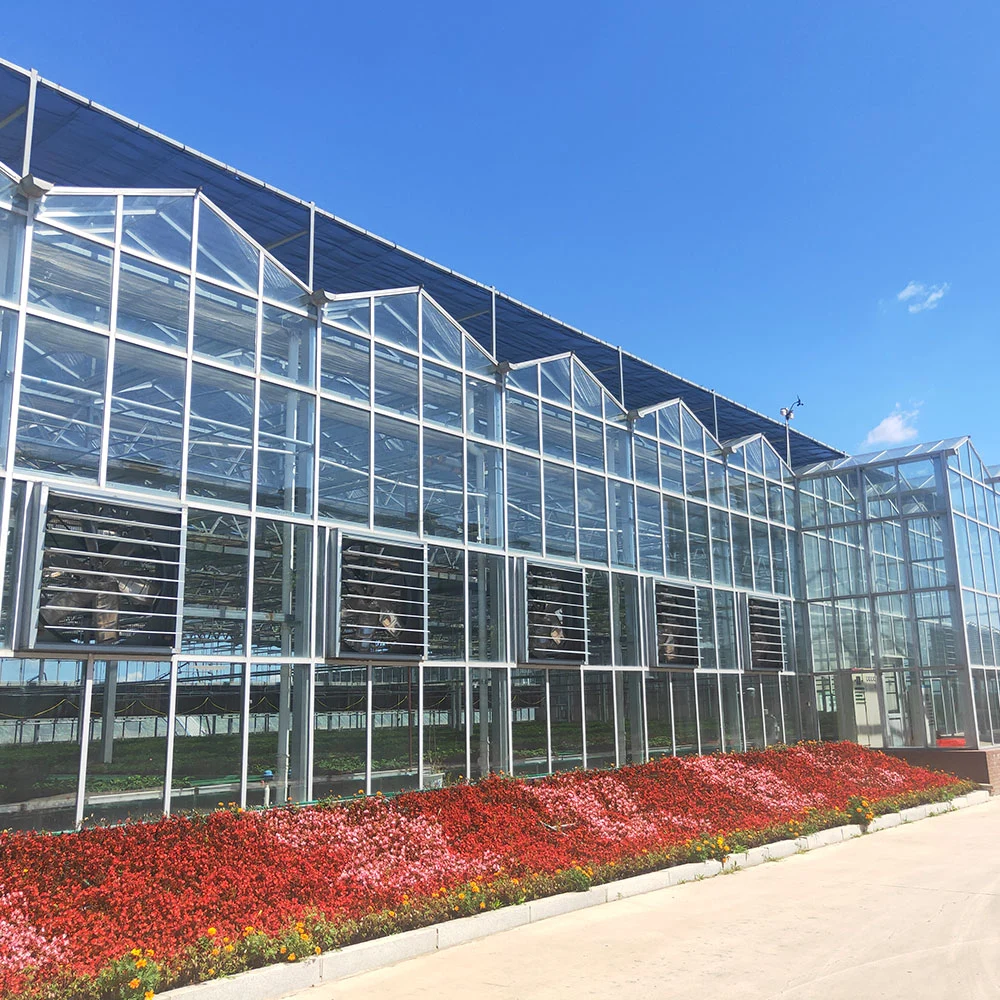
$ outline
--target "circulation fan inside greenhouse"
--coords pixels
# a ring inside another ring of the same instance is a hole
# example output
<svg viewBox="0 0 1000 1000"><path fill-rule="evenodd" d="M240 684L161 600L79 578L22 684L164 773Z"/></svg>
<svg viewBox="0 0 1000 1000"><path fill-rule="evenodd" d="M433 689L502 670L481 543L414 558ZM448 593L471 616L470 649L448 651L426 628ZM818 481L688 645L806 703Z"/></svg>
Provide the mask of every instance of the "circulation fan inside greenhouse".
<svg viewBox="0 0 1000 1000"><path fill-rule="evenodd" d="M654 583L656 647L656 665L667 667L698 667L700 660L696 597L694 588L661 583Z"/></svg>
<svg viewBox="0 0 1000 1000"><path fill-rule="evenodd" d="M129 647L169 651L176 643L181 532L181 518L178 512L49 493L40 513L39 538L35 571L37 601L28 642L29 647Z"/></svg>
<svg viewBox="0 0 1000 1000"><path fill-rule="evenodd" d="M586 656L586 628L584 574L582 570L533 564L527 564L525 577L526 597L527 661L538 661L582 663Z"/></svg>
<svg viewBox="0 0 1000 1000"><path fill-rule="evenodd" d="M341 549L339 601L338 648L333 651L335 656L419 658L424 654L425 621L424 596L424 551L419 547L344 538Z"/></svg>

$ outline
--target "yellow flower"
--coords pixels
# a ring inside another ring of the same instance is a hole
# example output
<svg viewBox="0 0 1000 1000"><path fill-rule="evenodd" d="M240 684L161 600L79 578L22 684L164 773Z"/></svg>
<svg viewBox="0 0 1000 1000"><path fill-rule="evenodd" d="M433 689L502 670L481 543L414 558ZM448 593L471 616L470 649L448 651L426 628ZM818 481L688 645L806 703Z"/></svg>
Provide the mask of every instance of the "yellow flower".
<svg viewBox="0 0 1000 1000"><path fill-rule="evenodd" d="M319 946L315 946L314 949L314 953L317 955L321 954L321 949Z"/></svg>
<svg viewBox="0 0 1000 1000"><path fill-rule="evenodd" d="M228 944L224 946L224 951L227 953L232 953L234 949L234 947L232 944Z"/></svg>
<svg viewBox="0 0 1000 1000"><path fill-rule="evenodd" d="M466 898L466 894L464 892L460 892L458 895L458 899L460 900L464 900Z"/></svg>
<svg viewBox="0 0 1000 1000"><path fill-rule="evenodd" d="M144 1000L153 1000L154 996L154 990L146 990L144 994Z"/></svg>
<svg viewBox="0 0 1000 1000"><path fill-rule="evenodd" d="M216 970L214 967L208 969L207 973L210 977L211 976L215 975Z"/></svg>
<svg viewBox="0 0 1000 1000"><path fill-rule="evenodd" d="M140 969L144 968L147 964L146 958L138 958L135 964L136 968Z"/></svg>
<svg viewBox="0 0 1000 1000"><path fill-rule="evenodd" d="M280 947L280 953L284 955L287 951L287 947L283 945L281 946Z"/></svg>
<svg viewBox="0 0 1000 1000"><path fill-rule="evenodd" d="M133 989L137 989L141 985L139 977L134 977L128 984L129 988Z"/></svg>
<svg viewBox="0 0 1000 1000"><path fill-rule="evenodd" d="M254 929L252 925L247 925L244 929L244 935L248 936L254 933Z"/></svg>
<svg viewBox="0 0 1000 1000"><path fill-rule="evenodd" d="M138 957L142 954L141 949L137 948L133 948L130 953L134 957Z"/></svg>
<svg viewBox="0 0 1000 1000"><path fill-rule="evenodd" d="M152 948L148 948L145 952L146 958L150 958L154 957L155 952Z"/></svg>
<svg viewBox="0 0 1000 1000"><path fill-rule="evenodd" d="M214 926L207 929L207 934L209 937L213 937L217 935L217 930Z"/></svg>
<svg viewBox="0 0 1000 1000"><path fill-rule="evenodd" d="M296 959L296 954L293 952L288 954L288 961L293 963Z"/></svg>
<svg viewBox="0 0 1000 1000"><path fill-rule="evenodd" d="M392 910L388 911L388 916L391 918L395 918L396 914L396 912Z"/></svg>
<svg viewBox="0 0 1000 1000"><path fill-rule="evenodd" d="M480 910L484 910L486 908L486 904L485 902L481 902L480 905Z"/></svg>

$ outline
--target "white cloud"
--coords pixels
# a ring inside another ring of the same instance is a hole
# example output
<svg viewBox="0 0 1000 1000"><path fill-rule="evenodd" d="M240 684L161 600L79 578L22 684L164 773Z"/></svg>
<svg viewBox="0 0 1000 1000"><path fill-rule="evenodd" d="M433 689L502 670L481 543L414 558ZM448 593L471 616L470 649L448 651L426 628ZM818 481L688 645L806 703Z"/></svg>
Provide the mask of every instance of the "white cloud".
<svg viewBox="0 0 1000 1000"><path fill-rule="evenodd" d="M902 410L898 403L893 411L870 430L863 443L863 447L874 447L897 446L913 440L918 436L918 430L915 424L920 409Z"/></svg>
<svg viewBox="0 0 1000 1000"><path fill-rule="evenodd" d="M950 286L947 282L937 285L927 286L920 282L910 281L897 295L897 300L908 304L908 311L912 314L936 308L940 301L949 290Z"/></svg>

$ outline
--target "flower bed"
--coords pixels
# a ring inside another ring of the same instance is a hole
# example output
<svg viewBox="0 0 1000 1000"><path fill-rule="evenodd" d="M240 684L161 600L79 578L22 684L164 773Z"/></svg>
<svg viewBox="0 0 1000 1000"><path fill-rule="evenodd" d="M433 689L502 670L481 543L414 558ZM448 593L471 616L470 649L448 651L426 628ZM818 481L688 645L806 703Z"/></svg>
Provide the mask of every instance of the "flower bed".
<svg viewBox="0 0 1000 1000"><path fill-rule="evenodd" d="M806 743L741 754L672 758L606 771L575 771L529 782L501 776L438 790L297 809L245 812L236 809L60 835L0 833L0 996L103 1000L151 997L159 990L278 961L293 961L328 948L689 861L741 849L964 793L973 786L850 743Z"/></svg>

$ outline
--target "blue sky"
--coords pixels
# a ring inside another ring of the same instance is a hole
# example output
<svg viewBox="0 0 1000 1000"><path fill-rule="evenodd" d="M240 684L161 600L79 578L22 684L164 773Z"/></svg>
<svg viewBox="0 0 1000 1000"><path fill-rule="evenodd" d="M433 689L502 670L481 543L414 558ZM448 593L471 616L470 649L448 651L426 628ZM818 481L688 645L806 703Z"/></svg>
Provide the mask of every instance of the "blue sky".
<svg viewBox="0 0 1000 1000"><path fill-rule="evenodd" d="M986 3L668 3L343 4L247 1L239 6L215 3L11 5L0 22L0 55L408 247L770 415L801 394L796 427L849 451L970 433L987 462L1000 461L1000 424L993 417L1000 358L998 281L1000 145L1000 6Z"/></svg>

